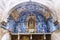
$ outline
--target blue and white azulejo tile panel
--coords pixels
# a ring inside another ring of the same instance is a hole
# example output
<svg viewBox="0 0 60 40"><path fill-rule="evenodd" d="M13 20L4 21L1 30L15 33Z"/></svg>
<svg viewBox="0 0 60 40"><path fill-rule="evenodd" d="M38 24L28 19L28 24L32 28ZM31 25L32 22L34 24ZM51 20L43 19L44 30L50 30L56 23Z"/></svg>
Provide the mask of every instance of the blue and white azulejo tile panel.
<svg viewBox="0 0 60 40"><path fill-rule="evenodd" d="M16 33L20 32L20 33L25 33L26 32L26 27L27 27L27 20L26 19L27 19L27 16L28 14L31 15L32 14L36 16L36 30L37 30L37 33L42 33L45 32L45 33L49 33L52 32L58 29L58 24L55 25L54 22L53 18L49 18L48 22L43 15L45 15L45 14L43 14L41 11L43 11L43 9L45 8L45 6L41 4L37 4L38 3L32 2L31 4L30 2L27 2L25 4L23 3L18 5L19 7L18 7L14 10L20 9L24 7L24 11L21 12L20 14L22 15L19 16L18 21L13 20L12 16L10 16L8 17L7 24L6 26L2 25L2 27L3 27L9 30L10 31ZM18 10L21 11L21 10ZM43 14L43 15L42 15Z"/></svg>

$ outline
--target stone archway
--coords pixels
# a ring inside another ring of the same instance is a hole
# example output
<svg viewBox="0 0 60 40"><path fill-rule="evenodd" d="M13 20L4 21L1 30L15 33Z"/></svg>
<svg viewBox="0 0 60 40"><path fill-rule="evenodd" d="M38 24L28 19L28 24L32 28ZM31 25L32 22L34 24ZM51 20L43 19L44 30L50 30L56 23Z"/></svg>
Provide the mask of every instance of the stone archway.
<svg viewBox="0 0 60 40"><path fill-rule="evenodd" d="M56 23L56 25L54 23L58 21L54 19L54 17L52 16L53 12L47 7L45 5L34 2L25 2L25 3L22 3L17 5L14 8L11 9L10 12L8 13L9 14L9 16L7 21L7 26L9 31L10 30L12 33L18 33L19 32L19 33L26 33L26 29L30 29L31 30L30 28L26 27L25 21L26 22L26 20L24 20L24 17L26 17L27 14L31 15L31 14L34 14L35 16L36 17L35 22L37 23L35 24L36 28L35 27L33 29L35 28L35 31L37 31L37 32L32 32L32 33L50 33L58 29L58 26L57 26L58 24ZM24 36L21 35L22 36L22 40L24 40L26 36L26 39L28 39L30 37L30 35L27 37L27 35ZM36 19L38 20L39 19L39 21L38 22L36 22ZM41 35L35 35L36 37ZM28 20L28 21L31 21L31 19ZM33 40L35 38L34 35L33 36L34 37ZM43 22L40 21L41 19ZM44 38L43 35L42 35L43 38L42 39ZM28 24L31 22L28 22ZM33 17L31 16L30 18ZM28 31L27 33L29 33ZM38 40L38 38L36 38ZM34 24L34 21L33 24ZM46 22L46 21L48 21ZM41 23L43 23L41 24ZM45 23L47 23L45 24ZM48 27L48 26L50 26ZM18 30L18 29L20 29ZM41 17L41 18L40 17ZM26 19L26 18L25 19ZM40 18L40 19L39 18ZM19 20L18 19L19 19ZM33 20L33 19L32 19ZM21 21L20 20L21 20ZM23 20L23 21L22 21ZM53 24L53 25L52 24ZM52 26L51 25L52 25ZM43 30L44 29L44 30ZM51 30L52 29L52 30ZM17 36L16 36L17 37ZM17 39L17 38L16 38ZM50 40L50 39L49 40Z"/></svg>
<svg viewBox="0 0 60 40"><path fill-rule="evenodd" d="M10 11L9 15L10 17L10 14L15 21L19 18L20 15L21 17L21 12L26 11L30 11L30 12L34 11L41 12L39 13L45 17L45 20L49 20L50 17L52 17L53 21L53 23L58 20L53 18L55 17L51 16L53 15L53 12L47 7L41 4L34 2L24 2L26 3L22 3L17 5L13 8L11 10L13 11ZM22 4L22 5L21 6L21 4ZM37 4L38 4L38 5L37 6Z"/></svg>

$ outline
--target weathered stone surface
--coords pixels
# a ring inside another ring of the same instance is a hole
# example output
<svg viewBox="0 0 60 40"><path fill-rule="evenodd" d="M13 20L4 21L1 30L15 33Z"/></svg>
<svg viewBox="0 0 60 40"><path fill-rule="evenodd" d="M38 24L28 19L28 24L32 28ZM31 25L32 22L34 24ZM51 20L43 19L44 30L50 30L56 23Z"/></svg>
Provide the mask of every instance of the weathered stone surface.
<svg viewBox="0 0 60 40"><path fill-rule="evenodd" d="M0 28L0 40L11 40L11 38L9 32L6 30L2 28ZM6 37L5 39L2 38ZM7 36L4 36L4 35L7 35ZM8 37L8 38L7 37Z"/></svg>

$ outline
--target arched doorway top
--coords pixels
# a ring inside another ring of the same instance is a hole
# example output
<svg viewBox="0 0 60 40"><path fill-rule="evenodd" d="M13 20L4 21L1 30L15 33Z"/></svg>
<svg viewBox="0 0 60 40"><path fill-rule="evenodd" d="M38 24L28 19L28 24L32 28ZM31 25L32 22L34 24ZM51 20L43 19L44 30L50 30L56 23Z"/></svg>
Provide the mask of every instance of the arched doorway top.
<svg viewBox="0 0 60 40"><path fill-rule="evenodd" d="M47 21L47 24L46 25L47 25L46 27L43 28L44 29L44 28L48 28L49 29L47 26L49 25L50 26L50 32L52 32L59 28L58 27L57 28L55 27L58 24L54 25L55 22L53 18L53 12L49 8L42 4L40 4L35 2L25 2L17 5L10 10L10 12L9 12L9 17L8 18L10 17L11 14L12 18L13 18L12 21L11 21L11 19L9 19L7 20L9 24L9 20L10 20L10 22L12 22L13 24L12 25L14 25L14 23L16 22L18 26L18 21L17 22L15 20L20 17L21 15L29 13L28 14L35 14L35 13L39 15L40 14L39 18L42 19L42 18L40 18L41 14L46 20ZM26 15L23 17L22 15L21 20L22 20L22 18L24 18ZM37 24L37 22L36 22L37 26L38 26L38 24L40 25L39 23ZM11 25L8 25L8 27L11 26ZM36 19L38 16L36 15ZM52 18L52 19L49 19L49 18ZM51 30L51 29L54 29L54 30ZM45 24L45 21L44 21ZM26 13L26 12L28 12ZM24 13L22 14L22 13ZM58 22L56 21L56 22ZM26 24L24 23L24 24ZM51 27L53 27L51 28ZM38 14L39 13L39 14ZM26 19L26 18L25 18ZM13 19L14 19L14 20ZM23 19L24 20L24 19ZM20 20L19 20L20 21ZM48 21L47 20L48 20ZM13 23L14 22L14 23ZM42 23L43 23L43 22ZM11 24L11 23L10 23ZM21 24L22 25L22 24ZM48 24L48 25L47 24ZM52 24L53 24L53 25ZM51 25L52 25L52 26ZM42 26L41 26L42 27ZM11 27L12 28L12 27ZM15 27L16 28L16 27ZM38 28L38 27L37 27ZM56 29L55 28L56 28ZM15 31L15 30L14 31Z"/></svg>
<svg viewBox="0 0 60 40"><path fill-rule="evenodd" d="M35 11L37 11L41 13L42 13L42 15L48 19L51 15L52 16L55 22L57 20L56 17L56 15L46 6L42 4L35 2L24 2L22 3L21 3L13 7L8 13L9 16L13 11L14 14L14 11L19 13L23 11L32 11L30 12Z"/></svg>

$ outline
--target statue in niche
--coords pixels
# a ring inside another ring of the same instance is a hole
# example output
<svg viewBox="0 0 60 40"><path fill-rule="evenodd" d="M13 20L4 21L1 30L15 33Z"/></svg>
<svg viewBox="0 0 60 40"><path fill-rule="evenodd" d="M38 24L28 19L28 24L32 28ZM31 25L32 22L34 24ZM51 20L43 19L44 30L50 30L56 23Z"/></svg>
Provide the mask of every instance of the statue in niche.
<svg viewBox="0 0 60 40"><path fill-rule="evenodd" d="M34 29L35 25L35 20L31 17L28 21L28 28L30 29Z"/></svg>
<svg viewBox="0 0 60 40"><path fill-rule="evenodd" d="M30 15L28 16L27 17L27 25L29 32L35 32L36 27L35 29L35 22L36 24L35 20L35 16L33 14L32 16Z"/></svg>

